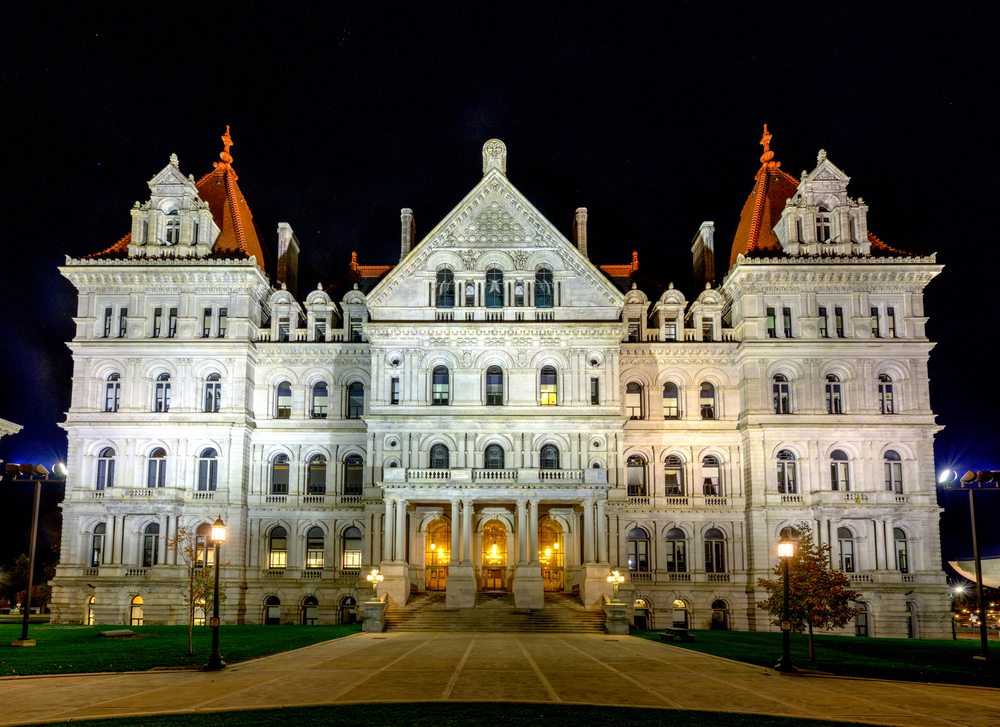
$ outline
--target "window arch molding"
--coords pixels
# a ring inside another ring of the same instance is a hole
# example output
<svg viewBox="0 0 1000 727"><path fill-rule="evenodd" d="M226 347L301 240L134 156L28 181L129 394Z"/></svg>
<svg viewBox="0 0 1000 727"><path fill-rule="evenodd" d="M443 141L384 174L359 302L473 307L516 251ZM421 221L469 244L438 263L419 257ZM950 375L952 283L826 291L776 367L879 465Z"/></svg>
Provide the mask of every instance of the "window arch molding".
<svg viewBox="0 0 1000 727"><path fill-rule="evenodd" d="M230 372L224 362L218 359L207 359L196 362L192 367L191 372L194 378L204 380L210 373L217 373L225 380L230 377Z"/></svg>
<svg viewBox="0 0 1000 727"><path fill-rule="evenodd" d="M175 366L171 361L164 359L158 359L150 361L144 363L140 378L143 380L154 382L157 376L162 373L166 373L170 375L172 381L176 381L178 377L178 373Z"/></svg>
<svg viewBox="0 0 1000 727"><path fill-rule="evenodd" d="M663 470L665 495L669 497L685 496L689 494L687 484L688 476L687 472L688 464L684 454L678 451L668 450L661 459Z"/></svg>
<svg viewBox="0 0 1000 727"><path fill-rule="evenodd" d="M512 257L507 253L501 250L494 249L486 252L476 261L475 266L476 271L484 274L492 268L497 268L506 276L517 269Z"/></svg>

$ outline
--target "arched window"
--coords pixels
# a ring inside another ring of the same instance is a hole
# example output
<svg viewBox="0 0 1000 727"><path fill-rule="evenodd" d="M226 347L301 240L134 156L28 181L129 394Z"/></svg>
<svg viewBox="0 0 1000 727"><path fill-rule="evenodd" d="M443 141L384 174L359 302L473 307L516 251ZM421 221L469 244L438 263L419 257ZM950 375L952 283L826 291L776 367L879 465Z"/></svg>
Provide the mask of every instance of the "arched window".
<svg viewBox="0 0 1000 727"><path fill-rule="evenodd" d="M164 487L166 483L165 479L166 463L166 453L164 449L158 447L151 451L148 456L147 475L147 487L151 488Z"/></svg>
<svg viewBox="0 0 1000 727"><path fill-rule="evenodd" d="M302 604L301 623L304 625L315 625L318 620L318 599L313 596L308 596L303 599Z"/></svg>
<svg viewBox="0 0 1000 727"><path fill-rule="evenodd" d="M891 377L885 373L878 376L878 391L880 414L894 414L894 404L893 383Z"/></svg>
<svg viewBox="0 0 1000 727"><path fill-rule="evenodd" d="M825 394L826 408L828 414L843 414L842 386L839 377L833 374L826 375Z"/></svg>
<svg viewBox="0 0 1000 727"><path fill-rule="evenodd" d="M634 572L646 573L650 571L649 554L649 537L647 532L642 528L636 527L629 531L627 537L627 560L628 570Z"/></svg>
<svg viewBox="0 0 1000 727"><path fill-rule="evenodd" d="M905 532L901 528L895 527L893 530L894 548L896 564L896 568L899 572L904 574L909 572L907 537Z"/></svg>
<svg viewBox="0 0 1000 727"><path fill-rule="evenodd" d="M700 387L700 402L701 418L704 420L712 420L716 419L716 401L715 388L713 384L709 382L703 382Z"/></svg>
<svg viewBox="0 0 1000 727"><path fill-rule="evenodd" d="M137 595L131 599L130 604L129 625L134 626L139 626L143 625L144 618L143 615L143 598Z"/></svg>
<svg viewBox="0 0 1000 727"><path fill-rule="evenodd" d="M665 487L665 494L669 496L683 496L685 492L683 466L683 462L678 455L668 455L664 461Z"/></svg>
<svg viewBox="0 0 1000 727"><path fill-rule="evenodd" d="M94 528L92 535L91 552L91 567L99 567L103 561L103 555L106 532L106 523L98 523Z"/></svg>
<svg viewBox="0 0 1000 727"><path fill-rule="evenodd" d="M711 603L712 610L711 625L712 630L729 630L729 605L725 600L717 599Z"/></svg>
<svg viewBox="0 0 1000 727"><path fill-rule="evenodd" d="M552 308L554 305L554 292L553 271L545 265L536 269L534 289L535 307L542 308Z"/></svg>
<svg viewBox="0 0 1000 727"><path fill-rule="evenodd" d="M308 569L320 569L324 567L324 532L320 527L314 526L309 529L306 536L306 558L305 567Z"/></svg>
<svg viewBox="0 0 1000 727"><path fill-rule="evenodd" d="M212 413L220 411L221 403L221 376L217 373L212 373L207 376L204 384L203 407L203 411Z"/></svg>
<svg viewBox="0 0 1000 727"><path fill-rule="evenodd" d="M109 412L117 412L120 406L121 382L120 374L116 373L112 373L107 378L104 411Z"/></svg>
<svg viewBox="0 0 1000 727"><path fill-rule="evenodd" d="M720 496L722 491L720 474L721 470L719 459L711 454L703 458L702 462L703 494L706 496Z"/></svg>
<svg viewBox="0 0 1000 727"><path fill-rule="evenodd" d="M903 493L902 467L901 456L895 451L889 450L884 453L883 461L885 476L885 482L886 490L898 494Z"/></svg>
<svg viewBox="0 0 1000 727"><path fill-rule="evenodd" d="M159 374L156 378L155 383L154 403L153 412L168 412L170 407L171 390L170 375L164 372Z"/></svg>
<svg viewBox="0 0 1000 727"><path fill-rule="evenodd" d="M850 484L849 461L848 456L841 450L834 450L831 454L831 487L833 491L841 491L845 492L850 491Z"/></svg>
<svg viewBox="0 0 1000 727"><path fill-rule="evenodd" d="M676 573L687 573L686 538L685 532L678 528L672 528L666 532L666 568L667 572Z"/></svg>
<svg viewBox="0 0 1000 727"><path fill-rule="evenodd" d="M818 242L825 243L831 241L832 221L832 217L830 211L823 207L820 207L817 213L816 222L816 238Z"/></svg>
<svg viewBox="0 0 1000 727"><path fill-rule="evenodd" d="M444 366L437 366L433 369L432 376L432 405L440 406L449 404L450 398L450 376L448 368Z"/></svg>
<svg viewBox="0 0 1000 727"><path fill-rule="evenodd" d="M484 454L484 465L485 469L503 469L505 465L505 454L503 448L497 444L492 444L486 447Z"/></svg>
<svg viewBox="0 0 1000 727"><path fill-rule="evenodd" d="M626 385L625 396L625 402L626 416L631 420L643 419L643 414L642 402L643 396L643 388L639 383L631 382Z"/></svg>
<svg viewBox="0 0 1000 727"><path fill-rule="evenodd" d="M539 374L540 394L540 405L545 406L557 406L557 401L558 388L557 379L557 373L555 367L551 366L543 366Z"/></svg>
<svg viewBox="0 0 1000 727"><path fill-rule="evenodd" d="M351 497L360 497L363 493L363 475L364 465L363 458L359 455L353 454L345 457L344 462L344 495Z"/></svg>
<svg viewBox="0 0 1000 727"><path fill-rule="evenodd" d="M504 301L504 276L502 271L496 267L491 267L486 272L485 281L486 285L485 296L485 303L487 308L498 308L503 307Z"/></svg>
<svg viewBox="0 0 1000 727"><path fill-rule="evenodd" d="M429 464L430 469L450 469L450 456L448 447L440 443L432 446L430 451Z"/></svg>
<svg viewBox="0 0 1000 727"><path fill-rule="evenodd" d="M791 413L789 383L787 377L782 374L775 374L772 380L772 388L774 412L777 414L786 414Z"/></svg>
<svg viewBox="0 0 1000 727"><path fill-rule="evenodd" d="M797 475L797 464L795 454L788 450L782 450L777 453L776 459L778 492L782 494L798 494Z"/></svg>
<svg viewBox="0 0 1000 727"><path fill-rule="evenodd" d="M464 307L474 307L476 303L476 287L471 281L466 283L464 291Z"/></svg>
<svg viewBox="0 0 1000 727"><path fill-rule="evenodd" d="M347 419L360 419L364 412L364 401L365 397L364 384L360 382L353 382L347 386Z"/></svg>
<svg viewBox="0 0 1000 727"><path fill-rule="evenodd" d="M705 558L705 569L707 573L723 573L727 572L726 568L725 547L725 538L723 533L717 528L710 528L705 534L704 538Z"/></svg>
<svg viewBox="0 0 1000 727"><path fill-rule="evenodd" d="M271 465L270 490L270 494L275 495L287 495L289 490L289 483L290 461L288 455L284 454L278 454L273 459Z"/></svg>
<svg viewBox="0 0 1000 727"><path fill-rule="evenodd" d="M362 533L359 528L352 526L345 529L342 536L343 569L360 569L362 562Z"/></svg>
<svg viewBox="0 0 1000 727"><path fill-rule="evenodd" d="M868 619L868 611L867 604L863 602L857 602L855 605L856 609L855 618L855 635L861 637L865 637L869 636Z"/></svg>
<svg viewBox="0 0 1000 727"><path fill-rule="evenodd" d="M179 244L180 240L180 229L181 225L179 217L179 212L176 208L167 213L167 218L165 224L165 237L166 245L171 246Z"/></svg>
<svg viewBox="0 0 1000 727"><path fill-rule="evenodd" d="M666 382L663 386L663 411L664 419L676 419L680 418L680 402L679 389L676 383L672 382Z"/></svg>
<svg viewBox="0 0 1000 727"><path fill-rule="evenodd" d="M315 454L309 460L307 472L307 493L311 495L318 495L325 494L326 490L327 462L326 458L321 454Z"/></svg>
<svg viewBox="0 0 1000 727"><path fill-rule="evenodd" d="M504 392L503 371L499 366L494 365L489 367L486 372L486 405L502 405Z"/></svg>
<svg viewBox="0 0 1000 727"><path fill-rule="evenodd" d="M85 610L84 625L91 626L96 624L95 616L96 596L91 595L87 597Z"/></svg>
<svg viewBox="0 0 1000 727"><path fill-rule="evenodd" d="M648 495L646 483L646 461L640 455L632 455L628 457L626 464L627 472L627 492L628 496L637 497L644 497Z"/></svg>
<svg viewBox="0 0 1000 727"><path fill-rule="evenodd" d="M159 549L159 533L160 529L158 523L150 523L145 528L142 536L141 563L142 567L152 567L158 563Z"/></svg>
<svg viewBox="0 0 1000 727"><path fill-rule="evenodd" d="M96 477L95 485L97 490L103 490L114 486L115 470L115 450L109 446L101 450L98 455Z"/></svg>
<svg viewBox="0 0 1000 727"><path fill-rule="evenodd" d="M329 397L329 390L326 382L321 381L314 384L312 390L312 397L311 418L324 419L328 417Z"/></svg>
<svg viewBox="0 0 1000 727"><path fill-rule="evenodd" d="M199 491L215 491L217 488L218 464L218 452L213 448L209 447L201 451L198 458L198 472L197 487Z"/></svg>
<svg viewBox="0 0 1000 727"><path fill-rule="evenodd" d="M290 382L286 381L281 381L276 388L276 401L275 418L282 419L287 419L291 418L292 406L292 390Z"/></svg>
<svg viewBox="0 0 1000 727"><path fill-rule="evenodd" d="M276 625L280 624L281 609L280 604L280 600L277 596L271 595L266 598L264 604L264 625Z"/></svg>
<svg viewBox="0 0 1000 727"><path fill-rule="evenodd" d="M440 308L453 308L455 305L455 284L453 270L446 268L442 268L437 271L436 278L436 306Z"/></svg>
<svg viewBox="0 0 1000 727"><path fill-rule="evenodd" d="M542 447L540 451L539 462L540 469L547 470L551 470L560 469L560 454L558 449L555 445L547 444Z"/></svg>
<svg viewBox="0 0 1000 727"><path fill-rule="evenodd" d="M214 563L214 548L211 539L211 525L207 523L203 523L197 527L195 534L195 567L200 568L206 567Z"/></svg>
<svg viewBox="0 0 1000 727"><path fill-rule="evenodd" d="M837 532L839 551L839 566L842 571L846 573L855 573L854 537L853 533L847 527L838 527Z"/></svg>
<svg viewBox="0 0 1000 727"><path fill-rule="evenodd" d="M287 532L284 527L276 526L270 532L268 538L268 568L285 568L287 565Z"/></svg>

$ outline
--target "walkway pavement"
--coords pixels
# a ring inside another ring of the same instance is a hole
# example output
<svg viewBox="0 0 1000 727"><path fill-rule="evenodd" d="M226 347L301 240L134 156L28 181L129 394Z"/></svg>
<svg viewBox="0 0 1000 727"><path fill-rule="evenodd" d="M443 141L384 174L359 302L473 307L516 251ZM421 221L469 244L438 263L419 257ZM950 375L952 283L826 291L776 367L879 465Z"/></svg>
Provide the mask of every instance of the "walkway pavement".
<svg viewBox="0 0 1000 727"><path fill-rule="evenodd" d="M595 704L725 711L927 727L942 725L1000 725L1000 689L811 676L777 676L773 671L628 636L390 632L383 634L361 634L235 665L221 672L175 671L16 678L0 679L0 724L9 725L35 722L161 713L395 701L496 701Z"/></svg>

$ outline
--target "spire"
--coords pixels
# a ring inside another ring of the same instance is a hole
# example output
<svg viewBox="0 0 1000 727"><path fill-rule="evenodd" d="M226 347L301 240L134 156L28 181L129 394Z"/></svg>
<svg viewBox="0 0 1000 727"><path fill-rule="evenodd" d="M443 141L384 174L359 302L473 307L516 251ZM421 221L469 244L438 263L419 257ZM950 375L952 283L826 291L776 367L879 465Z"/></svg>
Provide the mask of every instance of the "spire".
<svg viewBox="0 0 1000 727"><path fill-rule="evenodd" d="M764 151L760 158L762 165L771 169L776 169L780 167L782 163L773 161L774 153L769 147L773 135L769 132L766 122L763 126L763 134L759 143L763 147Z"/></svg>
<svg viewBox="0 0 1000 727"><path fill-rule="evenodd" d="M224 148L219 155L221 162L214 162L213 165L216 170L227 170L236 178L235 172L232 166L233 158L230 152L231 147L234 145L230 132L230 125L227 124L225 134L220 137L223 142Z"/></svg>

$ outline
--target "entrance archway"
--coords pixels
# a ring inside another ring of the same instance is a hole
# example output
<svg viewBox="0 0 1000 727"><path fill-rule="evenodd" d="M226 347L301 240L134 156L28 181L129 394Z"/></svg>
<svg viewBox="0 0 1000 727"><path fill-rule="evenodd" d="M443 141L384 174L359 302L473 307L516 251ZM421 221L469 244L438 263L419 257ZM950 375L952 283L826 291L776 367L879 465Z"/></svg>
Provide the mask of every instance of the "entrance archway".
<svg viewBox="0 0 1000 727"><path fill-rule="evenodd" d="M280 624L281 609L280 600L277 596L273 595L266 598L264 604L264 625L275 625Z"/></svg>
<svg viewBox="0 0 1000 727"><path fill-rule="evenodd" d="M724 600L719 599L712 602L712 607L711 628L714 630L729 630L729 608L728 603Z"/></svg>
<svg viewBox="0 0 1000 727"><path fill-rule="evenodd" d="M357 611L356 609L357 603L355 598L351 596L344 596L340 602L340 624L351 624L357 622Z"/></svg>
<svg viewBox="0 0 1000 727"><path fill-rule="evenodd" d="M482 590L487 591L507 591L507 564L508 560L507 547L507 531L504 525L498 520L492 520L484 525L482 532Z"/></svg>
<svg viewBox="0 0 1000 727"><path fill-rule="evenodd" d="M450 560L450 523L443 519L437 519L428 526L425 536L425 588L429 591L442 591L446 590L448 567Z"/></svg>
<svg viewBox="0 0 1000 727"><path fill-rule="evenodd" d="M634 602L634 615L633 619L636 629L652 629L652 613L650 605L648 601L642 598L637 598Z"/></svg>
<svg viewBox="0 0 1000 727"><path fill-rule="evenodd" d="M672 626L675 628L688 628L689 624L689 613L687 603L682 599L675 599L672 604Z"/></svg>
<svg viewBox="0 0 1000 727"><path fill-rule="evenodd" d="M544 591L562 591L564 581L563 577L564 567L564 546L562 528L559 523L548 518L539 525L539 551L538 556L541 567Z"/></svg>
<svg viewBox="0 0 1000 727"><path fill-rule="evenodd" d="M307 596L302 600L301 611L301 623L304 625L313 625L317 623L319 606L317 597L311 596Z"/></svg>

